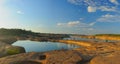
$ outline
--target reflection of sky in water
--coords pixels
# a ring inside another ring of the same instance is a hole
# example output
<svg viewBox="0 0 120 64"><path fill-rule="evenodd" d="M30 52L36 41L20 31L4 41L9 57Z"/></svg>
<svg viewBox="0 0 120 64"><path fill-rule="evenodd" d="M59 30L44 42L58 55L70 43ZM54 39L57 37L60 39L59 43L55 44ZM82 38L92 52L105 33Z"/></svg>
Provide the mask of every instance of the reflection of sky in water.
<svg viewBox="0 0 120 64"><path fill-rule="evenodd" d="M26 52L33 52L31 51L37 52L41 52L54 50L67 49L69 49L78 48L79 46L71 44L67 44L55 42L56 43L52 42L39 42L33 41L26 40L22 41L18 41L12 44L12 45L17 46L21 46L25 48Z"/></svg>

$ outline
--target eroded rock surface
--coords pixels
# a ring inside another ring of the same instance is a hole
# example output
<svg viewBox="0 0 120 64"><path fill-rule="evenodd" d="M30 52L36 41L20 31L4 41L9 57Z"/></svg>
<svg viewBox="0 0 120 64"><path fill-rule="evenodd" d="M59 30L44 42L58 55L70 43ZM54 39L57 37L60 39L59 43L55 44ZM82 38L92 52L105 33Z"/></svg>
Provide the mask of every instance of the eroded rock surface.
<svg viewBox="0 0 120 64"><path fill-rule="evenodd" d="M80 54L75 51L70 50L72 51L65 51L61 50L63 51L56 51L45 53L45 54L49 56L47 57L46 61L47 59L46 64L76 64L78 62L82 61L82 59L80 55Z"/></svg>
<svg viewBox="0 0 120 64"><path fill-rule="evenodd" d="M15 54L22 53L26 52L24 51L26 50L22 47L16 46L12 46L12 45L1 42L0 43L0 57L2 57Z"/></svg>
<svg viewBox="0 0 120 64"><path fill-rule="evenodd" d="M8 56L0 59L0 64L15 64L19 63L17 64L25 62L27 64L30 62L32 62L32 64L36 64L34 63L39 64L75 64L81 61L82 59L79 54L73 51L51 51L53 52L43 53L34 53L36 52L26 53L20 54Z"/></svg>
<svg viewBox="0 0 120 64"><path fill-rule="evenodd" d="M90 64L120 64L120 55L118 54L110 54L112 55L102 56L97 56L93 58L90 62Z"/></svg>
<svg viewBox="0 0 120 64"><path fill-rule="evenodd" d="M96 42L89 42L85 43L85 46L83 41L82 44L84 46L82 46L79 48L72 50L65 50L53 51L41 53L34 52L30 53L25 53L14 55L9 56L1 58L0 59L0 64L22 64L24 63L29 64L31 62L32 64L36 64L34 63L39 64L118 64L116 63L120 64L119 62L120 58L120 51L119 53L120 49L120 42L113 43L105 42L96 43ZM0 48L5 50L1 50L1 52L7 50L5 49L7 46L7 49L11 49L13 48L9 48L12 46L9 47L9 45L6 45L2 43L2 45L5 45L5 48ZM70 41L75 44L80 44L81 46L81 41ZM86 44L89 44L90 43L90 46L86 46Z"/></svg>

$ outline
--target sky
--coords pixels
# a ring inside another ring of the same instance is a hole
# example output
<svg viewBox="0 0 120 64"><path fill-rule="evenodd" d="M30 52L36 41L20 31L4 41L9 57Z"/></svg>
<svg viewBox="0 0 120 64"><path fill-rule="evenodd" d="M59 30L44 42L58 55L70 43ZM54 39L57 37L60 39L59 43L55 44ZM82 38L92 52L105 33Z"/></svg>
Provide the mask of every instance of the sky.
<svg viewBox="0 0 120 64"><path fill-rule="evenodd" d="M120 0L0 0L0 28L18 28L22 29L31 30L35 32L48 33L54 33L71 34L102 34L100 33L109 34L119 34L120 32L119 28L120 26Z"/></svg>

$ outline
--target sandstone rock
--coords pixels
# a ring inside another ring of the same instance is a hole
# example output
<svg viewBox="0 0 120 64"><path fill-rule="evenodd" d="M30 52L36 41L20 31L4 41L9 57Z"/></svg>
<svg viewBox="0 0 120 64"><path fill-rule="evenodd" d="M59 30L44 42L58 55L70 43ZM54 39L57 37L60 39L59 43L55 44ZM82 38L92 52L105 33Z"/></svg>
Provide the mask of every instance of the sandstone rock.
<svg viewBox="0 0 120 64"><path fill-rule="evenodd" d="M24 53L25 51L26 50L22 47L16 46L12 46L12 45L1 42L0 43L0 57L7 56L7 55L11 55L20 53Z"/></svg>
<svg viewBox="0 0 120 64"><path fill-rule="evenodd" d="M79 64L80 63L82 59L79 55L80 54L75 53L77 52L71 51L50 51L52 52L41 53L33 52L29 53L25 53L14 55L9 56L1 58L0 59L0 64L26 64L24 63L28 64L32 63L30 64L36 64L34 63L39 64Z"/></svg>
<svg viewBox="0 0 120 64"><path fill-rule="evenodd" d="M31 61L20 61L16 62L11 63L13 64L43 64L41 62Z"/></svg>
<svg viewBox="0 0 120 64"><path fill-rule="evenodd" d="M17 41L18 40L14 37L0 37L0 42L3 42L7 44L11 44Z"/></svg>
<svg viewBox="0 0 120 64"><path fill-rule="evenodd" d="M46 55L39 55L39 60L45 60L46 59Z"/></svg>
<svg viewBox="0 0 120 64"><path fill-rule="evenodd" d="M82 59L79 54L74 51L52 51L54 52L49 52L45 54L48 55L46 60L46 64L75 64L81 61L82 61Z"/></svg>
<svg viewBox="0 0 120 64"><path fill-rule="evenodd" d="M0 59L0 64L42 64L40 61L42 60L39 60L39 55L42 53L37 53L31 52L33 53L23 53L14 55L8 56L1 58Z"/></svg>
<svg viewBox="0 0 120 64"><path fill-rule="evenodd" d="M0 57L7 55L5 53L5 49L9 47L10 47L10 45L5 43L0 42Z"/></svg>
<svg viewBox="0 0 120 64"><path fill-rule="evenodd" d="M115 55L102 56L98 56L94 58L90 61L90 64L120 64L120 55L114 54Z"/></svg>

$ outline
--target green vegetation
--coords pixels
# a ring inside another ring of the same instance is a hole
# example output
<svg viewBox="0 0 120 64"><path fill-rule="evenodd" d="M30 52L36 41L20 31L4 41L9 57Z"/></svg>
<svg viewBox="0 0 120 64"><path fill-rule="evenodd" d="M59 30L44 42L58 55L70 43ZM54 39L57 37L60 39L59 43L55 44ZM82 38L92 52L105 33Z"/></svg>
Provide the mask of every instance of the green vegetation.
<svg viewBox="0 0 120 64"><path fill-rule="evenodd" d="M35 34L33 32L20 29L7 29L1 28L0 31L0 36L19 36L28 35Z"/></svg>
<svg viewBox="0 0 120 64"><path fill-rule="evenodd" d="M16 48L11 48L13 49L7 49L7 54L10 55L19 54L20 52L20 50Z"/></svg>
<svg viewBox="0 0 120 64"><path fill-rule="evenodd" d="M12 44L13 42L17 41L16 37L27 37L27 35L33 35L37 33L33 33L33 32L20 29L9 29L1 28L0 31L0 41L8 44Z"/></svg>
<svg viewBox="0 0 120 64"><path fill-rule="evenodd" d="M42 37L47 37L51 38L62 37L60 38L65 37L70 37L68 35L64 34L58 34L44 33L36 33L29 30L27 31L28 30L16 29L9 29L1 28L0 31L0 36L29 36L27 35L31 36Z"/></svg>
<svg viewBox="0 0 120 64"><path fill-rule="evenodd" d="M29 30L15 29L9 29L1 28L0 31L0 41L11 44L12 43L18 40L18 39L21 40L26 40L26 39L38 41L56 41L64 38L68 38L70 36L67 34L61 34L47 33L36 33Z"/></svg>

